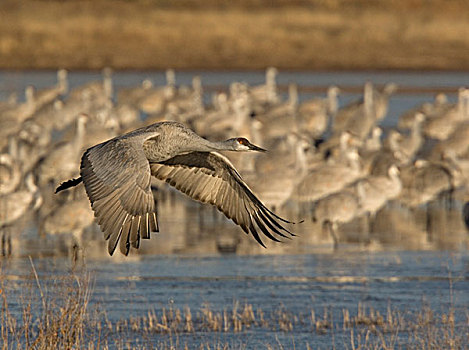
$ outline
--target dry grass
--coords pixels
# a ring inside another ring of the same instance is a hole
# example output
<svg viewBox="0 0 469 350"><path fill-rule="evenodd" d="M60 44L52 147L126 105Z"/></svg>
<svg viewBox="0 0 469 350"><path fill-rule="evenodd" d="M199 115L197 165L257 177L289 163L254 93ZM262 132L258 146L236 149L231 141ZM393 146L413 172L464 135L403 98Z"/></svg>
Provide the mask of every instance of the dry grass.
<svg viewBox="0 0 469 350"><path fill-rule="evenodd" d="M0 277L0 298L2 305L0 316L1 322L1 337L4 349L63 349L78 348L87 343L88 333L88 322L93 325L94 321L89 319L88 304L92 288L89 274L67 276L53 281L40 281L32 265L32 274L26 289L17 290L8 284L13 283ZM10 306L13 300L17 301L19 297L20 303L20 309L11 310ZM88 345L93 347L95 342L94 338Z"/></svg>
<svg viewBox="0 0 469 350"><path fill-rule="evenodd" d="M403 348L426 349L464 349L469 343L469 314L456 317L453 308L438 313L424 304L419 311L413 313L396 310L389 306L384 314L360 303L354 312L343 308L340 318L330 309L293 312L281 306L268 311L249 304L236 302L231 306L221 310L214 309L208 304L204 304L197 310L192 310L188 307L179 308L171 304L158 311L150 310L145 315L133 316L116 321L109 321L105 311L89 307L93 286L92 279L88 273L77 273L51 280L38 278L32 264L32 272L27 284L18 285L14 279L6 279L4 274L0 275L0 300L2 304L0 315L2 349L50 349L54 348L67 349L73 348L88 349L143 349L147 348L168 349L193 349L195 340L198 349L244 349L247 345L243 336L247 331L251 334L275 335L278 343L264 343L266 349L301 347L316 348L314 339L318 337L329 337L335 348L362 349L386 349ZM219 334L240 335L241 343L221 341ZM310 334L307 344L295 344L295 334ZM290 341L279 341L277 335L291 335Z"/></svg>
<svg viewBox="0 0 469 350"><path fill-rule="evenodd" d="M169 67L181 69L208 68L216 69L239 68L263 68L270 65L289 69L346 68L408 68L469 69L469 28L465 14L469 9L469 3L462 1L406 1L402 0L386 1L317 0L293 1L246 0L233 5L227 1L196 2L191 0L170 2L166 1L37 1L8 1L0 3L0 68L98 68L109 66L116 68L150 68L163 69Z"/></svg>

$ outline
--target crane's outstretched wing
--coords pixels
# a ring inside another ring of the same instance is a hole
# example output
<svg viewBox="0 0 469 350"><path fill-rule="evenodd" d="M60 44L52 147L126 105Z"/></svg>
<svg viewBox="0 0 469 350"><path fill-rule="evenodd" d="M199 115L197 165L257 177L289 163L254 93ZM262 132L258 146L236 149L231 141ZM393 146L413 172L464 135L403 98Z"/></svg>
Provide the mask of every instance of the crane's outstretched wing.
<svg viewBox="0 0 469 350"><path fill-rule="evenodd" d="M176 156L166 161L158 163L150 163L151 173L155 177L168 183L192 198L196 200L214 205L243 229L247 233L251 233L260 244L265 247L258 234L259 230L273 241L280 241L273 233L283 237L290 238L285 234L294 235L278 222L291 223L281 218L268 209L252 192L226 157L214 152L190 152L190 153Z"/></svg>
<svg viewBox="0 0 469 350"><path fill-rule="evenodd" d="M120 251L127 256L131 245L138 249L140 238L150 238L150 232L158 232L155 201L151 189L151 177L149 163L141 149L144 137L143 135L141 140L137 138L123 138L111 140L88 149L84 154L81 161L81 176L94 213L108 243L108 251L112 255L120 238Z"/></svg>

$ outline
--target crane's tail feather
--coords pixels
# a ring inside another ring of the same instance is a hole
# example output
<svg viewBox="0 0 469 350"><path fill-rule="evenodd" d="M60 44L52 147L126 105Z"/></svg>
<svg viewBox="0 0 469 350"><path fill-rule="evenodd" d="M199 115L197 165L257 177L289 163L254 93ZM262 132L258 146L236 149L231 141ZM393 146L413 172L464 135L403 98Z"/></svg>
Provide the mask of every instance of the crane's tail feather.
<svg viewBox="0 0 469 350"><path fill-rule="evenodd" d="M81 176L80 177L66 181L62 183L56 188L55 193L57 193L63 190L76 186L82 182L83 180Z"/></svg>

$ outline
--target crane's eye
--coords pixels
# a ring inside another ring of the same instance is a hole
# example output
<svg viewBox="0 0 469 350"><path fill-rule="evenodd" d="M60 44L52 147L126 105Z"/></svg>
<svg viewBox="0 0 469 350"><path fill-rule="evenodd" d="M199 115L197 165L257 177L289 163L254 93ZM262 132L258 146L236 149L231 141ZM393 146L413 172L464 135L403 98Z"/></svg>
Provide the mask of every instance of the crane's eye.
<svg viewBox="0 0 469 350"><path fill-rule="evenodd" d="M248 142L247 141L245 138L237 138L238 143L242 145L247 145Z"/></svg>

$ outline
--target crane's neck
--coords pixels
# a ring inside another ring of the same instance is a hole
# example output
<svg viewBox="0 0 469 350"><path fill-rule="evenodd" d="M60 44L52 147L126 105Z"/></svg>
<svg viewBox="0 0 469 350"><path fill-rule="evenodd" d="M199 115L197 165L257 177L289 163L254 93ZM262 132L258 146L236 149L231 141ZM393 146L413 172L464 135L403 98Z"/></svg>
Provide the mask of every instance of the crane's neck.
<svg viewBox="0 0 469 350"><path fill-rule="evenodd" d="M422 141L423 143L422 126L422 121L420 120L416 120L414 123L414 124L411 131L410 140L415 144L420 144Z"/></svg>
<svg viewBox="0 0 469 350"><path fill-rule="evenodd" d="M235 151L233 144L230 140L222 141L210 141L203 138L195 134L195 139L194 137L187 139L187 140L183 137L179 139L179 143L170 147L168 145L164 145L164 147L157 145L156 147L160 155L163 153L165 154L164 158L168 157L170 158L182 153L189 152L201 152L230 151Z"/></svg>
<svg viewBox="0 0 469 350"><path fill-rule="evenodd" d="M299 141L296 147L296 161L295 168L298 172L299 174L300 175L296 177L302 179L305 174L306 176L307 168L307 160L304 145L300 142Z"/></svg>
<svg viewBox="0 0 469 350"><path fill-rule="evenodd" d="M388 140L389 140L389 145L390 149L394 152L399 151L400 147L398 142L399 134L395 133L391 134Z"/></svg>
<svg viewBox="0 0 469 350"><path fill-rule="evenodd" d="M111 100L112 100L113 92L112 73L111 69L107 68L106 67L103 71L103 88L105 95L106 99Z"/></svg>
<svg viewBox="0 0 469 350"><path fill-rule="evenodd" d="M350 169L355 173L359 173L361 170L360 158L356 149L352 149L347 152L346 156L348 159Z"/></svg>
<svg viewBox="0 0 469 350"><path fill-rule="evenodd" d="M298 94L298 89L296 84L289 84L289 97L288 102L291 107L295 109L298 104L299 99Z"/></svg>
<svg viewBox="0 0 469 350"><path fill-rule="evenodd" d="M33 194L37 192L38 190L38 188L34 182L34 179L31 173L29 173L25 178L25 183L27 190Z"/></svg>
<svg viewBox="0 0 469 350"><path fill-rule="evenodd" d="M394 165L393 167L389 169L388 174L389 179L390 179L396 193L400 193L402 189L402 181L399 175L399 173L395 167Z"/></svg>
<svg viewBox="0 0 469 350"><path fill-rule="evenodd" d="M76 133L74 141L73 140L74 144L76 150L81 150L81 149L83 145L84 136L86 131L86 118L88 117L80 116L77 120Z"/></svg>
<svg viewBox="0 0 469 350"><path fill-rule="evenodd" d="M15 136L11 135L8 138L8 154L14 159L18 159L19 154L18 149L18 142Z"/></svg>
<svg viewBox="0 0 469 350"><path fill-rule="evenodd" d="M203 139L203 140L207 142L203 145L201 150L200 151L228 151L236 151L236 150L231 142L228 142L231 140L219 141L214 142Z"/></svg>
<svg viewBox="0 0 469 350"><path fill-rule="evenodd" d="M273 102L275 102L277 98L277 93L276 89L277 89L276 81L276 77L277 73L275 69L271 68L269 68L266 73L266 88L268 101Z"/></svg>
<svg viewBox="0 0 469 350"><path fill-rule="evenodd" d="M373 88L372 83L368 82L365 84L364 91L364 102L365 116L368 117L373 117L373 110L374 106L373 95Z"/></svg>
<svg viewBox="0 0 469 350"><path fill-rule="evenodd" d="M233 129L237 134L241 133L241 129L242 129L244 125L246 125L248 118L248 111L247 107L242 100L239 100L234 106L235 117L234 118Z"/></svg>
<svg viewBox="0 0 469 350"><path fill-rule="evenodd" d="M69 86L68 85L68 72L64 69L59 69L57 73L58 83L57 81L57 86L61 94L66 94L68 91Z"/></svg>
<svg viewBox="0 0 469 350"><path fill-rule="evenodd" d="M337 88L333 87L332 87L328 89L327 96L327 106L328 112L330 116L334 116L337 113L338 109L338 105Z"/></svg>

